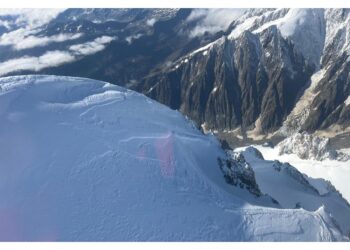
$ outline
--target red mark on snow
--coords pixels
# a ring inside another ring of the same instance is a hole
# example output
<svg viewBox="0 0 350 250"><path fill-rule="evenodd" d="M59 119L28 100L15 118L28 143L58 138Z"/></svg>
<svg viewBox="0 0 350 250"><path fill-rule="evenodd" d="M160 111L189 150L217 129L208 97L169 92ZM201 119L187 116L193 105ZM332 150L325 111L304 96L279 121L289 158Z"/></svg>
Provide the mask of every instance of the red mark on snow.
<svg viewBox="0 0 350 250"><path fill-rule="evenodd" d="M137 155L137 157L141 159L142 160L146 157L147 153L146 155L146 149L143 147L142 147L138 150Z"/></svg>
<svg viewBox="0 0 350 250"><path fill-rule="evenodd" d="M173 133L169 132L162 137L156 140L155 144L156 152L158 159L160 162L160 167L162 175L166 177L171 177L175 175L175 163L174 159L175 159L174 155L173 144Z"/></svg>

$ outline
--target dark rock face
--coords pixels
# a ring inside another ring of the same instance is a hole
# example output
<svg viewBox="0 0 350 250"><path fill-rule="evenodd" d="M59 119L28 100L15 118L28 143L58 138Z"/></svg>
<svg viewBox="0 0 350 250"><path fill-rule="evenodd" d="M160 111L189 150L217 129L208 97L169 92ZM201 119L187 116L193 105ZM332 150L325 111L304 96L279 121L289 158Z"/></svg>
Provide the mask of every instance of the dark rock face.
<svg viewBox="0 0 350 250"><path fill-rule="evenodd" d="M218 163L220 168L224 175L225 181L229 184L238 187L246 189L255 196L259 197L263 195L259 188L255 178L255 173L251 167L246 161L244 157L241 153L237 153L231 152L229 159L224 159L218 158Z"/></svg>
<svg viewBox="0 0 350 250"><path fill-rule="evenodd" d="M58 67L46 70L47 73L89 77L95 79L106 81L120 85L132 85L160 64L165 62L167 57L172 57L176 58L183 53L187 53L199 45L195 41L191 41L185 36L179 33L180 23L192 12L188 9L180 10L167 11L168 16L163 14L159 16L157 9L93 9L89 14L82 14L82 9L71 9L62 13L57 20L52 21L46 31L49 33L54 31L58 28L63 29L68 23L68 28L75 28L82 24L83 33L85 31L91 39L104 35L114 36L118 38L107 46L103 51L75 62ZM146 24L147 21L155 16L161 19L152 26ZM93 20L103 20L111 18L111 22L94 23ZM71 18L75 16L81 17L77 20ZM129 43L126 38L131 39ZM138 39L132 39L134 37L138 37Z"/></svg>
<svg viewBox="0 0 350 250"><path fill-rule="evenodd" d="M341 58L339 58L331 63L329 63L330 67L327 71L325 77L320 82L315 92L319 92L312 103L312 107L319 107L316 109L311 109L303 129L308 130L324 129L336 123L350 126L350 106L345 104L345 101L350 94L350 62L344 54Z"/></svg>
<svg viewBox="0 0 350 250"><path fill-rule="evenodd" d="M350 64L349 21L350 9L246 9L238 19L233 18L228 27L213 33L207 32L199 36L191 36L191 31L198 27L206 16L196 19L189 18L193 13L194 9L67 9L36 31L35 36L40 37L53 36L64 33L72 34L81 32L79 38L26 49L16 50L5 44L0 45L0 63L23 57L38 57L49 51L68 52L71 45L88 43L105 35L113 38L103 49L95 53L81 56L77 55L75 60L36 71L25 70L5 73L1 76L35 73L86 77L121 85L145 94L158 101L174 109L178 109L196 122L198 126L204 124L207 129L223 130L240 128L244 138L247 131L254 129L262 134L283 130L283 135L299 131L312 132L319 129L326 129L336 124L346 127L350 127L350 106L345 102L350 94ZM303 108L305 114L290 115L310 86L311 76L320 69L325 71L325 75L319 81L313 93L315 97ZM0 35L9 31L6 27L0 25ZM6 22L10 17L2 17ZM282 23L287 23L287 29Z"/></svg>
<svg viewBox="0 0 350 250"><path fill-rule="evenodd" d="M206 122L209 128L222 129L232 129L239 126L249 129L260 116L261 128L263 132L278 128L294 106L298 97L307 85L315 67L309 64L294 48L292 43L282 37L276 27L270 27L259 36L246 31L237 40L231 40L224 37L205 53L197 53L179 61L175 68L170 68L158 74L150 76L144 80L144 92L151 97L175 109L179 109L200 124Z"/></svg>
<svg viewBox="0 0 350 250"><path fill-rule="evenodd" d="M0 60L4 61L25 56L40 56L48 50L58 50L67 51L70 45L88 42L102 36L110 36L116 38L101 51L81 58L76 61L38 71L41 74L67 75L72 76L86 77L109 82L124 86L137 88L137 83L150 72L159 70L170 60L175 60L219 36L215 34L207 34L200 38L196 37L189 37L186 32L196 25L195 21L191 23L184 22L190 14L193 9L66 9L42 28L36 36L51 36L63 33L83 33L81 37L72 41L67 41L60 43L53 43L43 46L21 50L13 50L5 46L0 46ZM32 71L17 71L1 76L37 73ZM152 19L157 20L151 26L146 22Z"/></svg>
<svg viewBox="0 0 350 250"><path fill-rule="evenodd" d="M313 132L318 129L327 129L336 123L347 128L350 124L350 105L344 102L349 96L350 62L348 49L343 49L350 46L345 38L348 31L346 21L350 13L348 9L330 10L306 10L306 21L296 30L292 36L287 38L276 25L272 25L262 31L256 32L250 32L260 27L265 23L274 20L280 16L285 16L288 10L277 11L270 15L268 10L239 36L232 39L224 36L208 47L182 57L170 67L164 67L160 72L147 76L141 84L143 92L155 99L173 108L178 109L193 119L199 124L205 124L206 128L220 130L240 128L243 133L254 128L262 134L278 130L294 108L298 103L299 99L310 86L311 76L319 69L325 70L326 74L319 81L313 91L315 98L301 110L307 110L307 116L296 130ZM232 22L231 29L235 28L236 23ZM315 41L309 42L311 36Z"/></svg>

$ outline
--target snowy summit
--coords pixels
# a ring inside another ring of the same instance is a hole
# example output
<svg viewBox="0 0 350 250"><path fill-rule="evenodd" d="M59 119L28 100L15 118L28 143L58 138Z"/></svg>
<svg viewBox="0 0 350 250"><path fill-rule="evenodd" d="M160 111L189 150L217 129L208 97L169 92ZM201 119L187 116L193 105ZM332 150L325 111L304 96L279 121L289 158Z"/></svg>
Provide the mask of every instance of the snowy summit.
<svg viewBox="0 0 350 250"><path fill-rule="evenodd" d="M285 209L271 206L265 199L226 182L217 160L228 156L213 136L203 134L188 120L180 114L138 93L107 83L87 79L50 76L19 76L0 79L0 197L0 240L39 241L216 241L276 240L281 241L327 241L348 239L323 207L310 211L300 208Z"/></svg>

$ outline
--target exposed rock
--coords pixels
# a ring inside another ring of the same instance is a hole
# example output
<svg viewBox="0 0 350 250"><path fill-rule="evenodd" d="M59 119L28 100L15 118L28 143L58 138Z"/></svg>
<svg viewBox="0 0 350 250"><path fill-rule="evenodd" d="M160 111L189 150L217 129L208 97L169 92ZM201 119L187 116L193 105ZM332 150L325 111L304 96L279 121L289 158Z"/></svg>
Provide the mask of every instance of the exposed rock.
<svg viewBox="0 0 350 250"><path fill-rule="evenodd" d="M251 167L246 161L243 154L230 151L230 156L226 159L218 158L218 163L221 170L223 171L226 182L232 185L247 189L251 193L258 197L263 195L260 190L258 184L256 183L254 171Z"/></svg>
<svg viewBox="0 0 350 250"><path fill-rule="evenodd" d="M285 139L284 141L280 142L277 146L279 150L279 155L286 154L296 154L299 158L304 159L312 159L321 161L326 159L335 160L346 161L350 159L349 156L341 152L339 152L331 148L328 138L324 138L318 137L305 132L301 133L296 133L292 136Z"/></svg>
<svg viewBox="0 0 350 250"><path fill-rule="evenodd" d="M249 12L231 25L232 33L222 37L216 41L181 58L170 67L164 67L160 72L147 76L142 83L144 92L153 98L188 115L199 124L206 123L209 129L230 130L240 127L243 133L255 127L259 133L264 134L278 130L284 121L289 118L283 134L305 131L313 132L317 129L325 129L335 124L339 124L345 127L350 125L350 106L345 103L350 94L349 76L350 68L350 46L348 38L350 30L348 26L350 15L348 10L339 9L337 10L310 9L306 10L265 10L261 12ZM324 72L312 83L309 101L301 103L297 113L289 116L305 92L310 86L311 76L320 69ZM242 19L245 18L252 18L251 22Z"/></svg>
<svg viewBox="0 0 350 250"><path fill-rule="evenodd" d="M336 124L344 128L350 128L350 73L350 9L245 9L240 16L232 17L231 25L217 32L207 32L198 36L189 35L206 16L189 20L194 9L67 9L46 24L32 31L34 37L48 37L75 32L85 34L76 40L53 43L28 49L18 50L6 45L0 52L3 63L19 58L32 57L37 58L49 51L64 51L74 45L88 43L103 36L114 38L100 51L77 57L72 61L38 69L9 67L10 71L4 71L1 75L13 75L33 73L87 77L119 84L143 93L187 115L199 125L205 123L208 129L219 130L232 130L239 128L244 138L248 131L254 131L254 135L265 135L280 129L286 135L301 131L313 132L317 130L325 130ZM0 35L4 32L9 32L6 27L0 28ZM308 102L302 97L308 92ZM312 79L316 72L323 73ZM17 23L13 28L22 25Z"/></svg>
<svg viewBox="0 0 350 250"><path fill-rule="evenodd" d="M179 109L200 124L206 122L209 128L222 129L232 129L240 126L247 128L254 125L255 121L260 117L261 130L265 132L279 127L293 107L299 94L306 86L313 71L314 67L305 60L302 55L295 50L292 43L283 37L276 27L272 26L258 35L246 31L234 41L223 37L209 49L207 53L196 53L177 62L175 67L170 68L158 74L150 76L144 80L144 92L151 97L175 109Z"/></svg>
<svg viewBox="0 0 350 250"><path fill-rule="evenodd" d="M245 149L245 153L247 153L253 156L258 159L263 160L264 160L264 158L262 154L259 150L252 146L250 146Z"/></svg>

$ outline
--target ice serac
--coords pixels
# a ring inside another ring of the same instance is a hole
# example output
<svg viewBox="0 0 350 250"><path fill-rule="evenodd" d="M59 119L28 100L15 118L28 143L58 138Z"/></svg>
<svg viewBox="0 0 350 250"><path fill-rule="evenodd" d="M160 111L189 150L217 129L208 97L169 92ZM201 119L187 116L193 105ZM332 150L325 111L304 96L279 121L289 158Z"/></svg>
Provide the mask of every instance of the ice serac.
<svg viewBox="0 0 350 250"><path fill-rule="evenodd" d="M7 241L198 241L242 241L246 240L291 241L319 241L348 240L332 220L328 213L320 210L308 211L301 209L283 209L273 208L247 190L227 184L218 163L218 158L226 159L226 155L215 138L203 134L178 112L161 105L138 93L107 83L87 79L50 76L19 76L0 79L0 196L0 240Z"/></svg>

